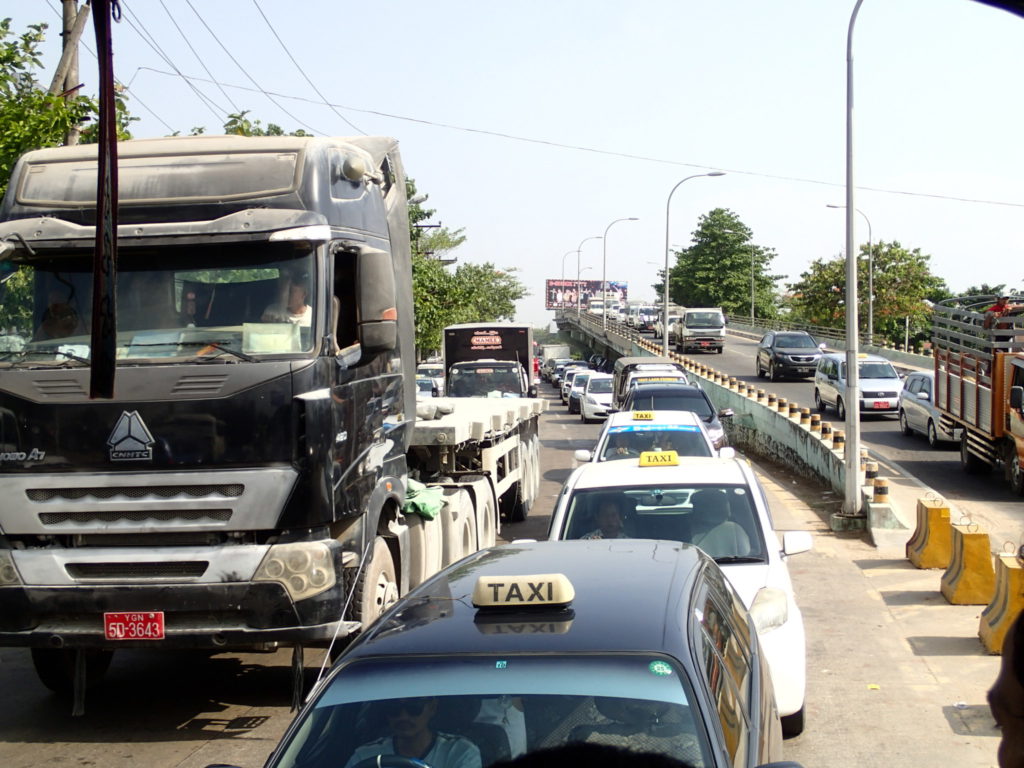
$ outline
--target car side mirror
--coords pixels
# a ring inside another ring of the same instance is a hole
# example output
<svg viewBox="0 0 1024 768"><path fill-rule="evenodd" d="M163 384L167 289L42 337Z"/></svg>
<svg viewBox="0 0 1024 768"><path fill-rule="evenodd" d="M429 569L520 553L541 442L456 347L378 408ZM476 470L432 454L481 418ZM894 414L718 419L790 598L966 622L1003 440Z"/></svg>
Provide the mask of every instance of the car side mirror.
<svg viewBox="0 0 1024 768"><path fill-rule="evenodd" d="M806 531L788 531L783 534L782 553L787 556L793 555L811 550L813 546L813 540L811 534Z"/></svg>
<svg viewBox="0 0 1024 768"><path fill-rule="evenodd" d="M734 447L728 446L724 446L718 450L718 454L719 458L724 459L732 459L736 457L736 452Z"/></svg>
<svg viewBox="0 0 1024 768"><path fill-rule="evenodd" d="M930 399L930 393L921 391L923 392L921 392L917 393L917 397L922 400L929 401Z"/></svg>
<svg viewBox="0 0 1024 768"><path fill-rule="evenodd" d="M584 449L577 449L574 453L574 460L578 462L585 463L592 461L592 452L588 450Z"/></svg>
<svg viewBox="0 0 1024 768"><path fill-rule="evenodd" d="M823 342L818 345L818 348L822 351L826 351L827 347L826 343Z"/></svg>
<svg viewBox="0 0 1024 768"><path fill-rule="evenodd" d="M719 418L730 418L734 417L734 410L730 408L726 408L720 410L717 414Z"/></svg>

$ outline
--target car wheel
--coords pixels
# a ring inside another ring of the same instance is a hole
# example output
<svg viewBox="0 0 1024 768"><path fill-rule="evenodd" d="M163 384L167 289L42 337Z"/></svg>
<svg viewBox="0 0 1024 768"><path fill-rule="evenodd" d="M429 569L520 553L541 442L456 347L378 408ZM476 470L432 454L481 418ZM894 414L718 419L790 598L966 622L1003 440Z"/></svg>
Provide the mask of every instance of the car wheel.
<svg viewBox="0 0 1024 768"><path fill-rule="evenodd" d="M805 708L803 707L795 713L780 718L781 722L783 737L790 738L800 735L804 730L805 726Z"/></svg>
<svg viewBox="0 0 1024 768"><path fill-rule="evenodd" d="M814 398L815 406L819 413L823 413L826 411L827 407L825 403L822 399L820 395L820 391L816 388L814 392Z"/></svg>
<svg viewBox="0 0 1024 768"><path fill-rule="evenodd" d="M933 420L929 419L927 426L927 439L930 447L936 449L940 447L941 441L939 437Z"/></svg>
<svg viewBox="0 0 1024 768"><path fill-rule="evenodd" d="M836 406L837 418L841 421L845 421L846 417L846 407L841 397L839 397L836 402Z"/></svg>
<svg viewBox="0 0 1024 768"><path fill-rule="evenodd" d="M769 363L768 376L769 380L773 382L778 380L779 376L778 378L774 361Z"/></svg>
<svg viewBox="0 0 1024 768"><path fill-rule="evenodd" d="M913 434L913 431L909 424L904 410L900 409L898 416L899 425L901 432L904 436L909 436ZM933 427L929 420L929 428Z"/></svg>
<svg viewBox="0 0 1024 768"><path fill-rule="evenodd" d="M757 378L764 378L764 373L761 367L759 358L755 358L755 371Z"/></svg>

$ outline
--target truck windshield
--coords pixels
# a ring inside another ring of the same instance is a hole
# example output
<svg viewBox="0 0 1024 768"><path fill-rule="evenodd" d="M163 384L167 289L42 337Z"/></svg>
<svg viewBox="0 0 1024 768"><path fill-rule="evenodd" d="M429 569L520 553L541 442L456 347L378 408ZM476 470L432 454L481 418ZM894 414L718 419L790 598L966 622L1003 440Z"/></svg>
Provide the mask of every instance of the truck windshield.
<svg viewBox="0 0 1024 768"><path fill-rule="evenodd" d="M458 363L452 367L448 389L448 394L453 397L520 397L524 395L519 367L516 363L483 362L463 365Z"/></svg>
<svg viewBox="0 0 1024 768"><path fill-rule="evenodd" d="M720 313L714 312L695 312L686 314L685 323L687 327L694 328L721 328L724 324L724 318Z"/></svg>
<svg viewBox="0 0 1024 768"><path fill-rule="evenodd" d="M315 316L315 269L312 248L306 244L193 245L169 248L122 248L119 252L116 298L118 362L135 364L171 362L185 359L253 361L255 356L289 353L308 353L313 347ZM40 255L8 265L16 267L5 279L0 300L0 365L87 364L91 355L92 252L83 250L51 256Z"/></svg>

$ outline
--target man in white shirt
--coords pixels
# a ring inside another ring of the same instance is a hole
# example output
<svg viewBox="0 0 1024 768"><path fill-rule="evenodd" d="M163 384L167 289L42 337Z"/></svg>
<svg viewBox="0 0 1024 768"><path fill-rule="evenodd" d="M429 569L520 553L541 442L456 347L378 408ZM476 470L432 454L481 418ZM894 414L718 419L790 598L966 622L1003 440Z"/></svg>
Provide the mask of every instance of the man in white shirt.
<svg viewBox="0 0 1024 768"><path fill-rule="evenodd" d="M302 327L311 327L312 307L307 303L308 289L305 281L288 273L281 273L281 299L266 308L261 317L261 322L289 322Z"/></svg>
<svg viewBox="0 0 1024 768"><path fill-rule="evenodd" d="M482 761L479 749L468 740L460 736L434 731L429 724L437 711L438 703L437 698L412 698L384 702L383 707L391 735L358 746L344 767L352 768L364 760L372 760L382 755L396 755L421 760L433 768L481 768Z"/></svg>

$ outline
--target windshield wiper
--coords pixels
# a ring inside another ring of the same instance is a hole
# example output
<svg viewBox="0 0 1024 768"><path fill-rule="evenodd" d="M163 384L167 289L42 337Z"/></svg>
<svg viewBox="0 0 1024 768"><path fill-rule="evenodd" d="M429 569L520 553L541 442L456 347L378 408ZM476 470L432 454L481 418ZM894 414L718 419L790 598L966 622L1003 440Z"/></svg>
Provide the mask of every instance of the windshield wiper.
<svg viewBox="0 0 1024 768"><path fill-rule="evenodd" d="M184 341L177 344L180 346L195 346L215 349L221 352L225 352L247 362L258 362L257 359L245 353L227 346L223 342L209 341ZM214 357L210 357L203 355L199 355L190 359L186 362L196 362L211 361L219 359L220 355Z"/></svg>
<svg viewBox="0 0 1024 768"><path fill-rule="evenodd" d="M26 360L25 358L30 355L49 355L62 356L68 360L87 365L91 365L91 361L87 358L85 358L68 351L56 349L24 349L22 350L9 352L0 357L0 362L11 362L12 366L21 363L45 367L64 363L58 363L52 360Z"/></svg>
<svg viewBox="0 0 1024 768"><path fill-rule="evenodd" d="M731 556L727 556L715 557L714 559L717 564L757 563L764 563L765 559L762 557L740 556L733 555Z"/></svg>

